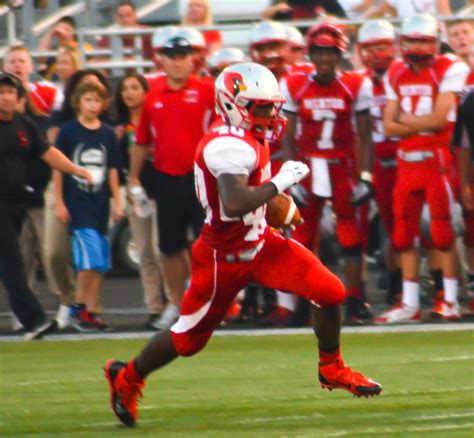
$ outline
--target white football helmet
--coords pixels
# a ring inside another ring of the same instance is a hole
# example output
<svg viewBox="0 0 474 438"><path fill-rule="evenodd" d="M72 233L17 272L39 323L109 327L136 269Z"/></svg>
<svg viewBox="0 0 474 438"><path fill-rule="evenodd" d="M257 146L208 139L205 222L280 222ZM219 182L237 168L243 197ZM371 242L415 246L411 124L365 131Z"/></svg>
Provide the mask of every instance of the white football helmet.
<svg viewBox="0 0 474 438"><path fill-rule="evenodd" d="M225 68L236 63L244 62L248 61L243 51L237 48L224 48L217 51L208 58L208 64L210 71L213 76L216 76Z"/></svg>
<svg viewBox="0 0 474 438"><path fill-rule="evenodd" d="M395 40L395 32L393 26L387 20L370 20L365 23L359 28L358 35L358 42L357 47L359 55L364 65L378 72L385 72L389 67L396 55ZM385 43L390 45L388 50L373 47L373 46L380 43Z"/></svg>
<svg viewBox="0 0 474 438"><path fill-rule="evenodd" d="M401 34L400 38L401 48L401 52L404 58L408 62L416 62L426 60L432 58L438 51L438 25L436 19L432 16L428 14L417 14L404 20L401 27ZM431 47L423 50L419 49L413 49L409 47L409 40L414 40L412 39L429 41L433 43Z"/></svg>
<svg viewBox="0 0 474 438"><path fill-rule="evenodd" d="M280 75L283 71L287 62L288 54L288 36L286 27L280 23L272 21L262 21L253 28L250 35L250 53L252 60L261 64L267 67L275 74Z"/></svg>
<svg viewBox="0 0 474 438"><path fill-rule="evenodd" d="M301 32L294 26L288 26L286 27L287 33L287 40L290 45L290 46L295 47L305 48L306 46L304 38Z"/></svg>
<svg viewBox="0 0 474 438"><path fill-rule="evenodd" d="M216 108L218 113L232 126L250 131L255 137L273 140L280 138L283 133L287 120L279 115L279 110L284 100L280 92L278 83L272 72L268 68L256 63L248 62L235 64L225 69L216 79ZM270 103L275 106L270 117L266 118L253 116L252 112L258 105L265 105Z"/></svg>

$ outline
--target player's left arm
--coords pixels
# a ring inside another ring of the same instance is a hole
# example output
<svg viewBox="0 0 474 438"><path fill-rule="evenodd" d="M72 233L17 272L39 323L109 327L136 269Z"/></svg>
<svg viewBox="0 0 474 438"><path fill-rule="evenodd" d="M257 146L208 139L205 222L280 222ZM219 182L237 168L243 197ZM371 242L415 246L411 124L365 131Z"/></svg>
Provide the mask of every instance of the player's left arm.
<svg viewBox="0 0 474 438"><path fill-rule="evenodd" d="M443 129L448 122L448 114L455 104L456 100L456 96L454 92L447 92L438 95L435 101L433 111L432 113L424 115L417 115L406 113L400 114L399 122L419 131L437 131Z"/></svg>
<svg viewBox="0 0 474 438"><path fill-rule="evenodd" d="M461 92L465 84L466 79L469 72L467 65L462 62L454 62L445 73L439 85L439 93L434 102L432 111L427 114L418 115L407 113L400 114L400 123L411 127L419 131L437 131L443 129L448 122L448 117L449 113L454 107L456 103L456 93Z"/></svg>
<svg viewBox="0 0 474 438"><path fill-rule="evenodd" d="M241 217L250 212L256 209L267 202L278 193L276 186L270 182L264 184L256 187L248 185L248 175L223 174L218 177L218 186L219 196L226 216L231 217Z"/></svg>

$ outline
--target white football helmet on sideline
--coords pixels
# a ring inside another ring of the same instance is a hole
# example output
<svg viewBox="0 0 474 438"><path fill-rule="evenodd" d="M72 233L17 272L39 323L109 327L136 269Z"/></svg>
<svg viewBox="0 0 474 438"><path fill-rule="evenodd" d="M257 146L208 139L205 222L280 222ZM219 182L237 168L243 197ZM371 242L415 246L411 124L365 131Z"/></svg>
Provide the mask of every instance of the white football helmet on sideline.
<svg viewBox="0 0 474 438"><path fill-rule="evenodd" d="M224 48L217 51L209 57L208 62L209 69L212 75L217 76L225 68L236 63L244 62L248 61L243 51L237 48Z"/></svg>
<svg viewBox="0 0 474 438"><path fill-rule="evenodd" d="M389 67L396 55L395 38L396 38L394 29L390 22L386 20L370 20L363 24L359 29L357 47L359 55L364 65L376 71L385 72ZM380 44L385 44L381 47L374 47Z"/></svg>
<svg viewBox="0 0 474 438"><path fill-rule="evenodd" d="M401 52L406 62L416 62L428 60L438 53L439 47L438 30L438 25L436 19L432 16L428 14L417 14L404 20L401 27L400 40L401 48ZM414 49L410 47L410 40L423 40L433 43L429 48L422 49L418 48Z"/></svg>
<svg viewBox="0 0 474 438"><path fill-rule="evenodd" d="M231 126L251 131L256 138L277 139L282 135L287 120L279 115L279 108L284 101L283 97L280 92L279 85L274 75L268 68L256 63L249 62L235 64L225 69L218 77L215 84L216 90L216 110ZM266 118L253 116L252 112L258 105L274 104L274 108L270 117Z"/></svg>

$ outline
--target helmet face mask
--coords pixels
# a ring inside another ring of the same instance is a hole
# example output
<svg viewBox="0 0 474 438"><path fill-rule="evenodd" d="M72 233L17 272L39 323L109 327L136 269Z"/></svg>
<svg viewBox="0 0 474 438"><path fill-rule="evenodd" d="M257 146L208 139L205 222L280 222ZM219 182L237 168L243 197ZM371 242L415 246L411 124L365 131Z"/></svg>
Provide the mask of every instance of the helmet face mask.
<svg viewBox="0 0 474 438"><path fill-rule="evenodd" d="M396 55L395 40L395 32L393 26L387 20L370 20L365 23L359 28L358 35L358 42L357 47L359 56L364 65L378 73L384 73L389 67Z"/></svg>
<svg viewBox="0 0 474 438"><path fill-rule="evenodd" d="M286 41L276 41L270 41L260 44L254 44L251 48L251 53L252 59L270 69L273 73L278 75L286 66L288 58L288 49Z"/></svg>
<svg viewBox="0 0 474 438"><path fill-rule="evenodd" d="M252 63L238 63L224 70L216 80L216 107L218 112L230 126L250 131L258 139L276 140L283 134L286 123L286 119L280 116L280 108L284 100L280 93L277 80L267 67ZM261 106L267 106L266 110Z"/></svg>

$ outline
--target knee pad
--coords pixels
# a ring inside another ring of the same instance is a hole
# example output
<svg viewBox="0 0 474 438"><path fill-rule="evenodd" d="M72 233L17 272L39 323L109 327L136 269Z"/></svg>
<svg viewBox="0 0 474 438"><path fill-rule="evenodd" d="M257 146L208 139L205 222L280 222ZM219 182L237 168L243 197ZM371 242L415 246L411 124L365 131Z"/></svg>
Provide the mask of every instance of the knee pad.
<svg viewBox="0 0 474 438"><path fill-rule="evenodd" d="M192 356L200 351L204 348L208 341L212 333L191 334L187 333L177 333L171 332L173 343L176 351L180 356L187 357Z"/></svg>
<svg viewBox="0 0 474 438"><path fill-rule="evenodd" d="M393 233L393 243L395 251L402 251L407 250L413 246L415 236L410 232L410 228L407 222L403 221L403 222L395 222Z"/></svg>
<svg viewBox="0 0 474 438"><path fill-rule="evenodd" d="M342 247L342 253L345 261L348 262L360 262L362 259L362 247L359 245L356 246L351 248L346 247Z"/></svg>
<svg viewBox="0 0 474 438"><path fill-rule="evenodd" d="M356 224L355 220L346 219L342 219L342 220L338 218L336 229L338 238L340 245L344 248L351 248L361 245L360 232Z"/></svg>
<svg viewBox="0 0 474 438"><path fill-rule="evenodd" d="M443 250L447 249L453 244L455 236L452 228L450 220L446 219L433 219L431 225L431 233L432 239L434 246L438 249Z"/></svg>

